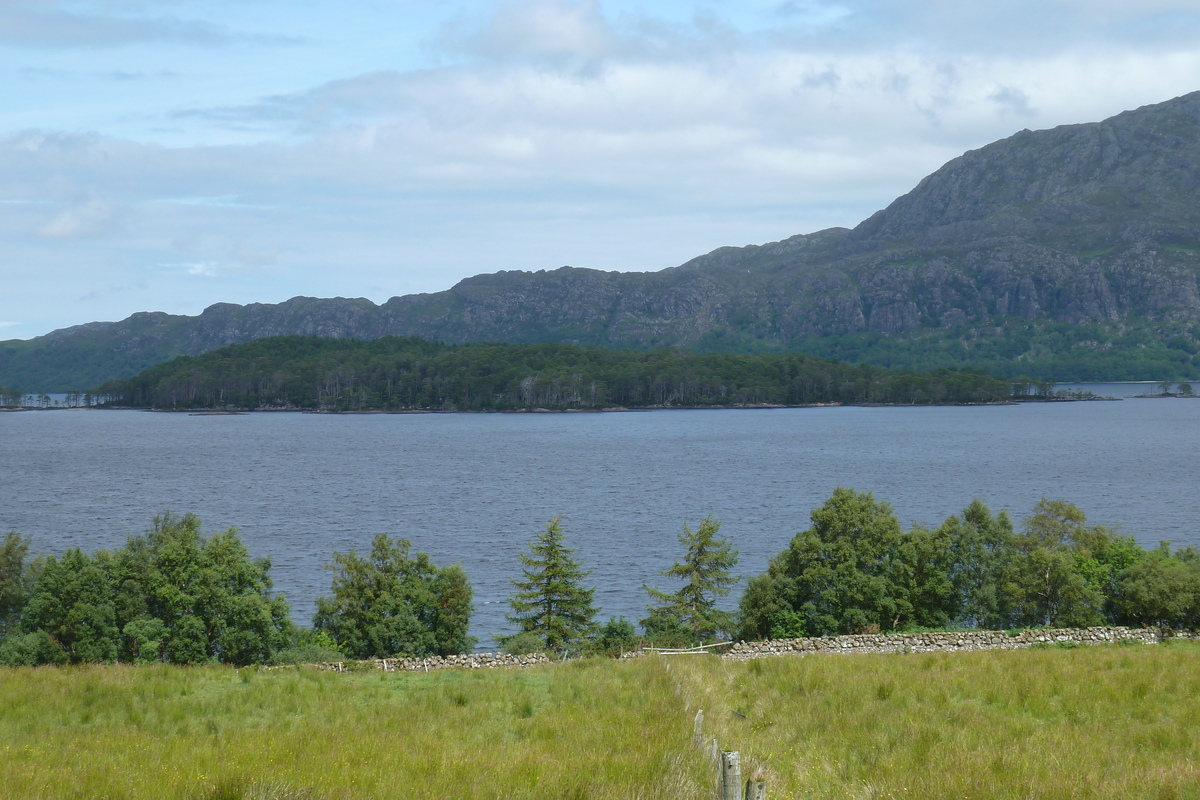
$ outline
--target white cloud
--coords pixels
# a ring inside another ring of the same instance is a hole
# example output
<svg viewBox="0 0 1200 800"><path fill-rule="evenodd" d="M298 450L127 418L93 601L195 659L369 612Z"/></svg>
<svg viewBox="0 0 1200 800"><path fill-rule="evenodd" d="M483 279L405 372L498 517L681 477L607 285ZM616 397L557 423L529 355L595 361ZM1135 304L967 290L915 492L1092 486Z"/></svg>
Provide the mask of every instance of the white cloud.
<svg viewBox="0 0 1200 800"><path fill-rule="evenodd" d="M49 239L72 239L97 236L111 232L118 223L118 209L110 203L93 199L75 205L60 212L50 220L36 229L37 235Z"/></svg>
<svg viewBox="0 0 1200 800"><path fill-rule="evenodd" d="M190 225L182 234L171 240L169 245L171 252L188 256L188 260L164 265L165 270L181 270L190 275L210 277L216 277L262 270L278 265L280 258L278 249L264 248L244 239L229 235L209 232L196 225ZM224 206L231 210L237 207Z"/></svg>
<svg viewBox="0 0 1200 800"><path fill-rule="evenodd" d="M193 262L175 265L165 265L169 268L177 267L183 269L187 274L195 276L214 277L217 275L219 265L213 262Z"/></svg>
<svg viewBox="0 0 1200 800"><path fill-rule="evenodd" d="M471 19L464 15L449 22L438 36L438 45L448 53L476 55L491 59L544 60L552 63L585 64L613 55L621 43L603 15L599 0L505 0L494 15L481 27L473 25Z"/></svg>
<svg viewBox="0 0 1200 800"><path fill-rule="evenodd" d="M345 178L377 176L413 189L425 179L494 191L495 182L623 185L634 192L685 180L702 168L716 195L736 183L747 198L777 182L776 165L807 162L826 166L808 171L831 184L868 174L899 175L890 165L897 151L911 150L927 171L958 152L1020 129L1096 119L1153 100L1161 100L1200 84L1200 53L992 60L964 57L931 59L918 52L895 50L869 55L781 52L731 54L722 64L616 60L592 75L518 64L476 70L457 66L415 73L374 73L238 109L222 109L217 116L287 125L312 137L296 151L323 151L311 164L319 170L333 166ZM1146 85L1152 78L1165 92L1148 96ZM907 173L914 184L924 173Z"/></svg>

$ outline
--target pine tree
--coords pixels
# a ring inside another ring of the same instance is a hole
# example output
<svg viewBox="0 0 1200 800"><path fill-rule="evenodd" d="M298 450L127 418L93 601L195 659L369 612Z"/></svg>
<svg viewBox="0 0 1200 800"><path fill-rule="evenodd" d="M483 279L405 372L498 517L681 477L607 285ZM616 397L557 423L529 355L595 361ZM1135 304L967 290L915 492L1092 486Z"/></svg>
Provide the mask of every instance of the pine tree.
<svg viewBox="0 0 1200 800"><path fill-rule="evenodd" d="M516 590L508 601L515 614L507 618L519 625L522 632L532 632L541 638L549 651L560 650L590 634L596 610L592 604L595 589L585 588L580 583L591 573L581 569L581 564L570 557L574 550L564 546L559 517L555 517L530 545L530 554L521 554L524 580L512 580Z"/></svg>
<svg viewBox="0 0 1200 800"><path fill-rule="evenodd" d="M662 628L664 619L673 618L697 640L708 639L721 632L728 632L733 626L733 615L715 608L716 597L728 595L738 579L730 574L738 560L738 553L731 549L730 541L716 536L721 523L709 517L705 518L694 533L686 524L678 539L686 549L685 560L660 573L664 576L682 580L685 586L671 595L651 587L645 587L650 596L661 604L658 608L650 608L650 617L642 623L648 628L647 622Z"/></svg>

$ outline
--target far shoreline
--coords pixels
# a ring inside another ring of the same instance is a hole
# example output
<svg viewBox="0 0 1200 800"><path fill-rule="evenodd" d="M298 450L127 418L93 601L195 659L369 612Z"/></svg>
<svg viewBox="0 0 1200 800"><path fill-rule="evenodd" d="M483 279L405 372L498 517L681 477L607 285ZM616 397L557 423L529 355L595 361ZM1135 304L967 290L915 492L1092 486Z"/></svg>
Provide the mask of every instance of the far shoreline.
<svg viewBox="0 0 1200 800"><path fill-rule="evenodd" d="M712 410L733 411L763 411L787 409L844 408L931 408L1017 406L1021 405L1086 402L1118 402L1128 399L1164 399L1161 395L1136 395L1128 398L1100 396L1084 397L1057 397L985 402L933 403L852 403L772 404L768 403L716 405L661 405L637 407L573 408L468 409L375 409L345 410L267 407L251 409L239 408L161 408L126 406L32 407L0 408L0 412L82 411L136 411L194 416L239 416L278 413L324 415L416 415L441 414L585 414ZM1170 398L1191 399L1187 396L1175 395Z"/></svg>

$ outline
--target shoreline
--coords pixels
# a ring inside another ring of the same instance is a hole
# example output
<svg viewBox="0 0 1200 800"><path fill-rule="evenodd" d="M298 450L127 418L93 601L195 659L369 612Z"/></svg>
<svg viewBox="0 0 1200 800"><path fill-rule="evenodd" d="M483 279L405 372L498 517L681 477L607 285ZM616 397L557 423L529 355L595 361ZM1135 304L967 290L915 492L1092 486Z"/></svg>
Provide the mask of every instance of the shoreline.
<svg viewBox="0 0 1200 800"><path fill-rule="evenodd" d="M742 411L849 407L862 408L931 408L1016 406L1028 404L1091 402L1118 402L1128 399L1160 399L1160 396L1137 395L1129 398L1115 397L1066 397L1034 398L988 402L932 403L846 403L774 404L770 403L715 405L661 405L630 407L579 408L546 408L542 407L509 409L378 409L344 410L268 407L251 409L239 408L161 408L126 406L37 407L0 408L0 412L87 411L137 411L194 416L241 416L264 413L288 413L322 415L409 415L432 414L583 414L713 410ZM1188 399L1185 395L1177 399Z"/></svg>

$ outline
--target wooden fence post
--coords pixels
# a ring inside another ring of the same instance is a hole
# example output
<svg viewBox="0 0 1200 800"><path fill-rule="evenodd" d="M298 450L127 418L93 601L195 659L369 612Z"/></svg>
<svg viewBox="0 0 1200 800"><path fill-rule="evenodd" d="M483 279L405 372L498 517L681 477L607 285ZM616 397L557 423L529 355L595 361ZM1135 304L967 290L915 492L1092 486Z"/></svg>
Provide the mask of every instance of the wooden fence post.
<svg viewBox="0 0 1200 800"><path fill-rule="evenodd" d="M767 795L765 782L762 779L758 780L751 778L746 785L745 800L766 800Z"/></svg>
<svg viewBox="0 0 1200 800"><path fill-rule="evenodd" d="M704 742L703 731L703 726L704 716L703 709L698 709L694 719L694 737L697 747L702 747Z"/></svg>
<svg viewBox="0 0 1200 800"><path fill-rule="evenodd" d="M723 751L722 756L722 800L743 800L743 789L741 777L740 755L738 751Z"/></svg>

